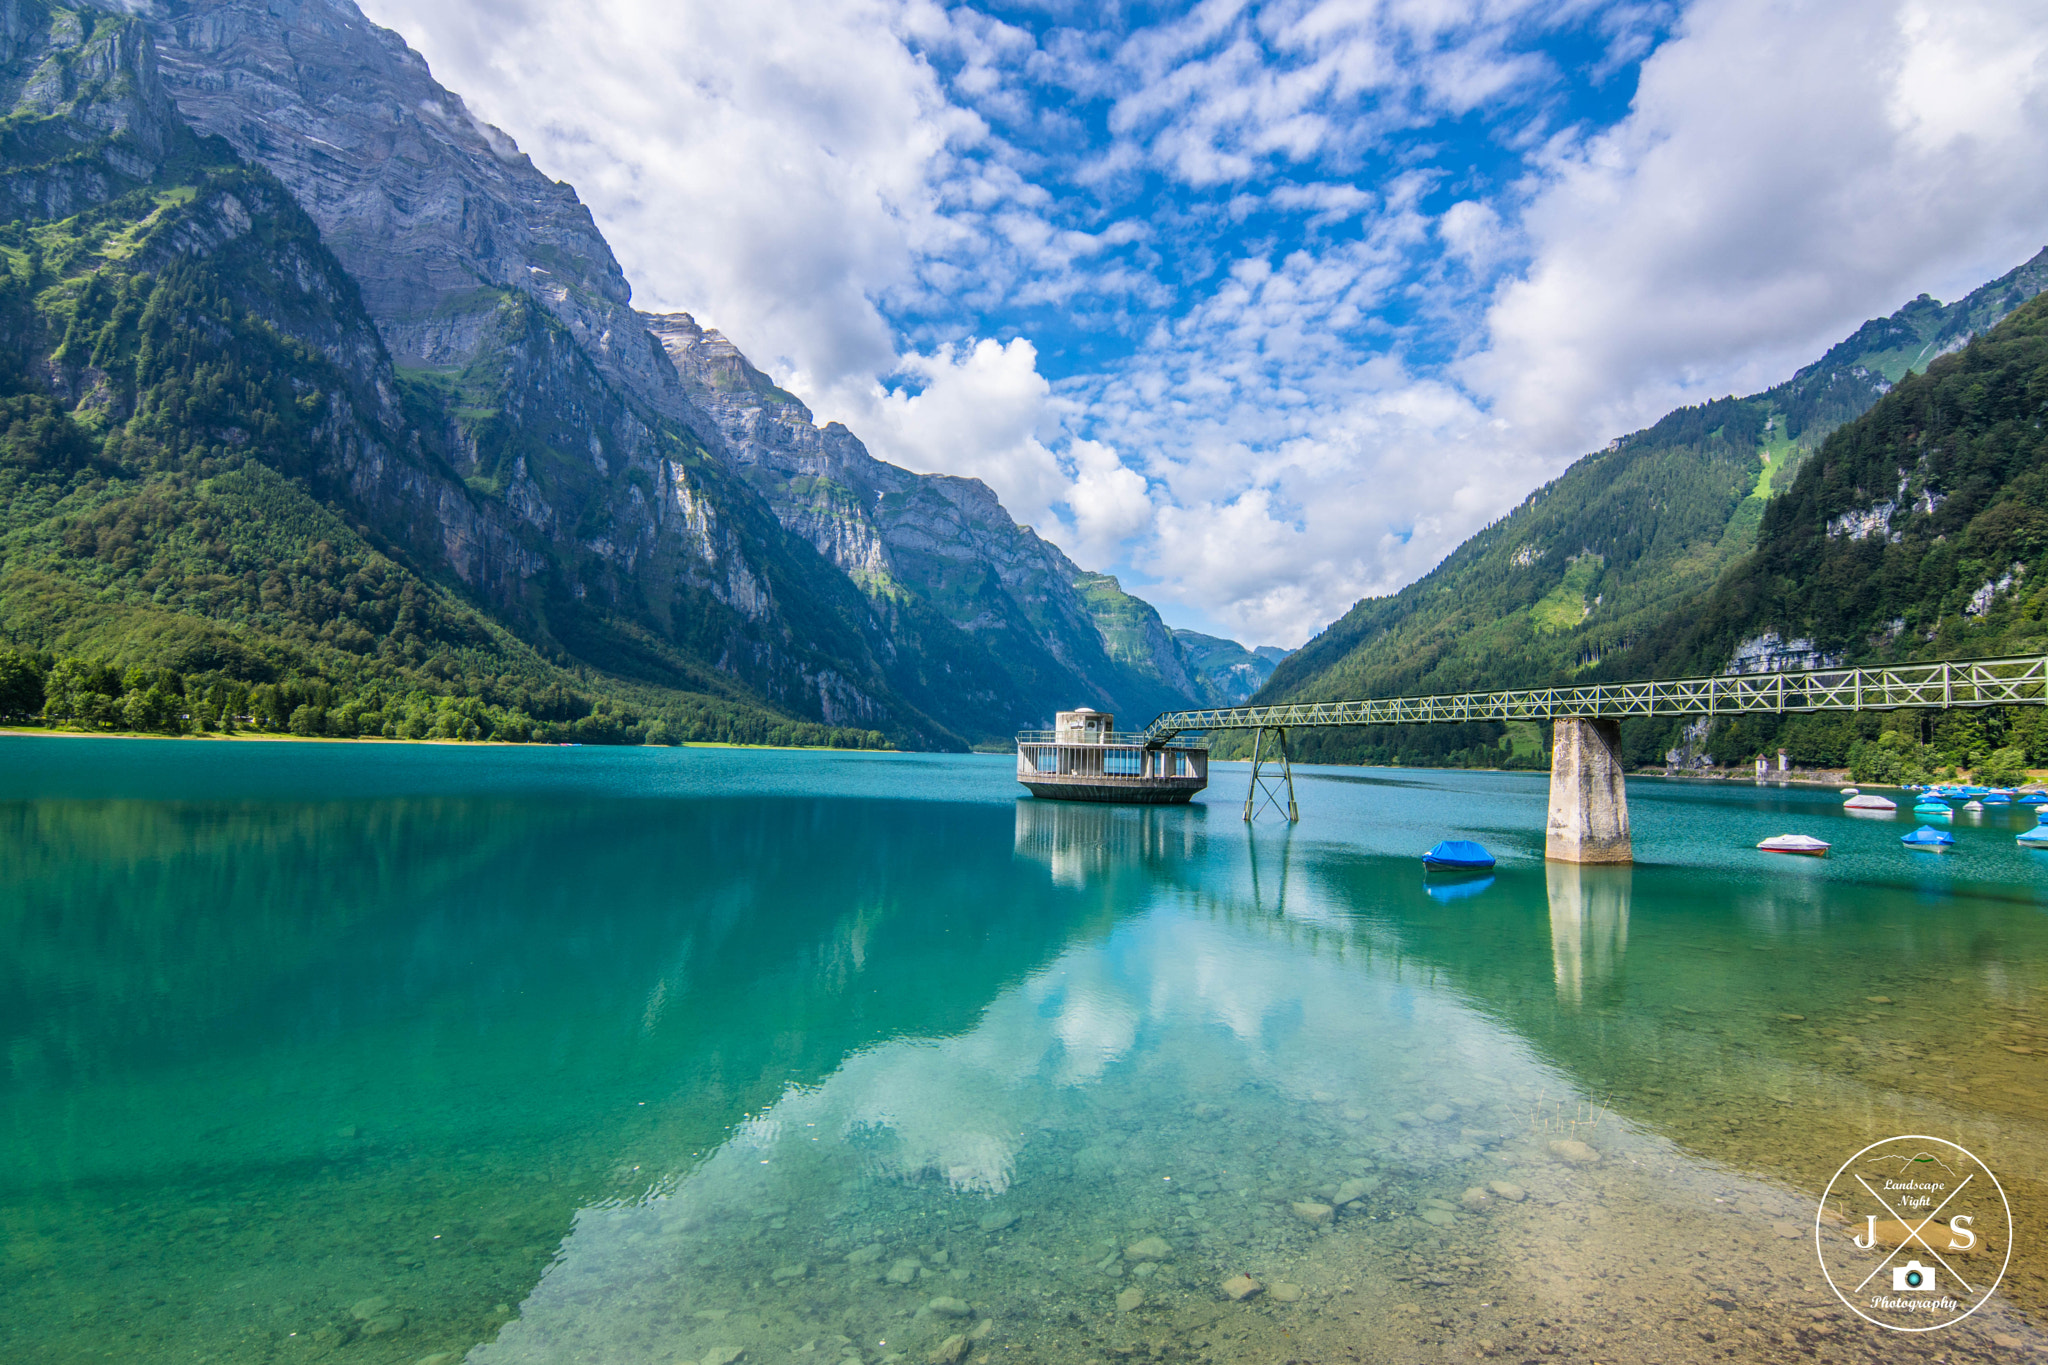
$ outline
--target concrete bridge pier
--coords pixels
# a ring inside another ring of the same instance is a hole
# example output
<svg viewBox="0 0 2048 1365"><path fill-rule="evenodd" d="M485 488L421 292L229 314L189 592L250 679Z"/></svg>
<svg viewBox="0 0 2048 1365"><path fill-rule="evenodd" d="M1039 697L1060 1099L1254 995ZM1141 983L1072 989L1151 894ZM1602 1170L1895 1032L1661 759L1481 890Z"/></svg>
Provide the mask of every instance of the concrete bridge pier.
<svg viewBox="0 0 2048 1365"><path fill-rule="evenodd" d="M1633 862L1618 720L1565 716L1554 721L1553 756L1545 850L1546 859L1575 864L1627 864Z"/></svg>

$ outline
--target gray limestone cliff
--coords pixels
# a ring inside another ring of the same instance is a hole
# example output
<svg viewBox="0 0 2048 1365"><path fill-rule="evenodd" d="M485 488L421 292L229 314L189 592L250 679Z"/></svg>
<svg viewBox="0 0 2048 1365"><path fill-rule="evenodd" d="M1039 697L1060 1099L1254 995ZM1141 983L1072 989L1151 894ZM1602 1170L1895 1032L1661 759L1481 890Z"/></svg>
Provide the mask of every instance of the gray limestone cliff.
<svg viewBox="0 0 2048 1365"><path fill-rule="evenodd" d="M820 427L807 407L748 361L728 339L683 313L643 316L673 362L691 402L715 421L728 457L768 500L785 527L802 536L864 589L887 616L911 600L922 603L993 656L1014 681L1009 723L1027 724L1083 702L1134 717L1202 701L1206 695L1156 610L1123 592L1115 579L1082 571L1057 547L1015 521L988 487L976 479L915 473L876 458L839 422Z"/></svg>

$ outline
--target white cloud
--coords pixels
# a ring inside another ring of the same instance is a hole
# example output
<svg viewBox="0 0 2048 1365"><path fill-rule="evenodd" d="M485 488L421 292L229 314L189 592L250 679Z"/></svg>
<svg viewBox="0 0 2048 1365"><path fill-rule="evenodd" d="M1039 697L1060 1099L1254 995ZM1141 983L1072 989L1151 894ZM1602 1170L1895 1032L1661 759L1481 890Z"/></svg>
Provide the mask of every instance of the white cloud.
<svg viewBox="0 0 2048 1365"><path fill-rule="evenodd" d="M1518 0L1209 0L1148 26L1042 32L927 0L596 0L582 7L457 0L416 8L370 0L369 11L420 46L441 78L588 201L647 307L685 308L723 330L827 418L845 419L884 459L979 478L1088 566L1135 570L1175 619L1293 645L1363 594L1400 587L1575 456L1684 402L1775 383L1861 322L1925 290L1950 298L2031 255L2048 235L2048 89L2042 15L2032 4L1747 0L1535 6ZM1647 50L1632 104L1604 126L1576 122L1561 91L1575 75L1600 83ZM1103 332L1106 358L1043 375L1033 333L1049 314ZM1538 40L1576 23L1607 49L1591 73L1560 72ZM1483 175L1438 144L1473 126L1505 170ZM1074 22L1120 23L1123 11L1074 9ZM1252 240L1278 214L1290 231Z"/></svg>
<svg viewBox="0 0 2048 1365"><path fill-rule="evenodd" d="M1781 5L1768 0L1714 0L1689 9L1683 31L1647 60L1630 117L1554 158L1523 218L1534 262L1503 291L1490 317L1490 346L1464 372L1534 453L1553 459L1650 420L1677 403L1774 384L1872 314L1886 313L1924 289L1952 297L2032 255L2048 237L2048 181L2013 169L2048 162L2048 106L2042 23L2016 6L1944 4L1936 42L1920 5Z"/></svg>

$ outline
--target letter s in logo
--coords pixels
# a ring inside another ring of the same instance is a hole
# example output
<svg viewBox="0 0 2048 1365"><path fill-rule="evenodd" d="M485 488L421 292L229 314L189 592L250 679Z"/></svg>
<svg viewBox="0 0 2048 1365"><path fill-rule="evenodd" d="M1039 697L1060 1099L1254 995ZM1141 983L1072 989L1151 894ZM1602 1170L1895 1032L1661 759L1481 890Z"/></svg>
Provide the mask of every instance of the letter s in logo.
<svg viewBox="0 0 2048 1365"><path fill-rule="evenodd" d="M1959 1215L1952 1219L1950 1226L1951 1238L1948 1249L1952 1251L1961 1251L1968 1250L1976 1244L1977 1237L1968 1225L1974 1220L1972 1215Z"/></svg>

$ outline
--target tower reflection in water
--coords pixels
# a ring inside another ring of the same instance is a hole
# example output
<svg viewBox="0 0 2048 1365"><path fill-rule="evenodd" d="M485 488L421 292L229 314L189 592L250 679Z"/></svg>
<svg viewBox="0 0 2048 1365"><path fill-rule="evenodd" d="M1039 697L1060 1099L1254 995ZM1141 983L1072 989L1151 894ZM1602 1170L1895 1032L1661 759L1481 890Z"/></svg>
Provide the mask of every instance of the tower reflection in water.
<svg viewBox="0 0 2048 1365"><path fill-rule="evenodd" d="M1199 803L1182 806L1127 806L1029 798L1016 801L1015 854L1048 866L1054 885L1081 888L1094 877L1114 870L1136 867L1156 872L1190 863L1195 857L1207 808Z"/></svg>
<svg viewBox="0 0 2048 1365"><path fill-rule="evenodd" d="M1587 866L1552 861L1546 864L1546 874L1554 977L1559 1000L1577 1006L1589 987L1596 988L1616 975L1627 946L1633 870L1627 866Z"/></svg>

